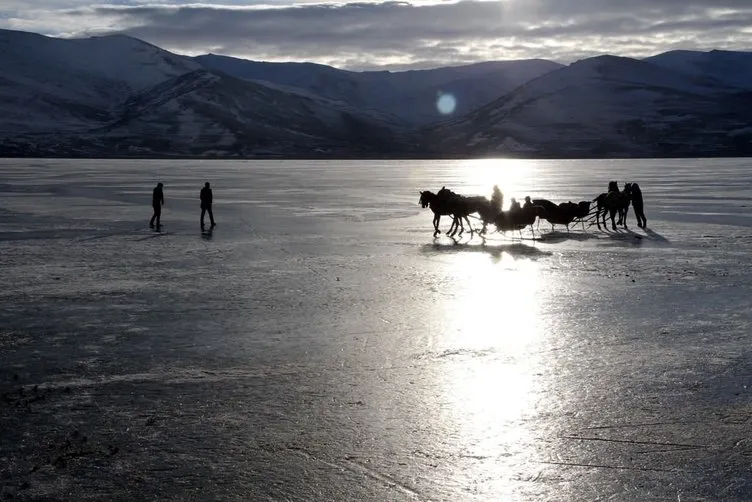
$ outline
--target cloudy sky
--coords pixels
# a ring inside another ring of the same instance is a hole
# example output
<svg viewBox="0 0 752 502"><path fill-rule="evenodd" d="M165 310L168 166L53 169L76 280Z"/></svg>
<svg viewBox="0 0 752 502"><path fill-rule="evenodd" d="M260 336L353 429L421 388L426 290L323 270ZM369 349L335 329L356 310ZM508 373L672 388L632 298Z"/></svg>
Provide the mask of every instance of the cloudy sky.
<svg viewBox="0 0 752 502"><path fill-rule="evenodd" d="M752 0L544 0L446 1L424 0L338 3L307 0L207 0L200 2L169 0L112 0L106 3L89 0L0 0L0 27L68 37L117 32L128 34L175 52L187 54L216 53L258 60L285 61L313 61L351 69L390 69L423 68L488 60L542 58L568 63L581 58L605 53L635 57L647 56L674 49L715 49L752 50Z"/></svg>

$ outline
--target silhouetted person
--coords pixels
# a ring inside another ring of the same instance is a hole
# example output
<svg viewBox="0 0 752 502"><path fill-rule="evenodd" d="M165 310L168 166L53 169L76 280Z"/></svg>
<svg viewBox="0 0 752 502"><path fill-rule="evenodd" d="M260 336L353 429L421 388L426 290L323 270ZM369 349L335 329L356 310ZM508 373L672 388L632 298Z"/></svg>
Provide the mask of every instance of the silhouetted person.
<svg viewBox="0 0 752 502"><path fill-rule="evenodd" d="M637 183L631 183L631 200L635 215L638 221L638 227L642 228L646 228L646 218L644 212L644 203L642 193L640 188Z"/></svg>
<svg viewBox="0 0 752 502"><path fill-rule="evenodd" d="M527 209L533 206L533 205L531 201L531 197L530 196L526 196L525 198L525 202L523 206L523 209Z"/></svg>
<svg viewBox="0 0 752 502"><path fill-rule="evenodd" d="M515 198L512 198L511 201L510 207L510 211L519 211L521 208L519 202L517 202Z"/></svg>
<svg viewBox="0 0 752 502"><path fill-rule="evenodd" d="M496 215L500 212L503 205L503 194L499 188L498 185L494 185L491 200L491 204L494 209Z"/></svg>
<svg viewBox="0 0 752 502"><path fill-rule="evenodd" d="M163 187L163 183L159 182L153 191L152 205L154 213L150 221L150 228L155 228L155 220L156 222L156 227L158 230L161 226L161 210L164 203Z"/></svg>
<svg viewBox="0 0 752 502"><path fill-rule="evenodd" d="M212 208L213 196L212 191L210 187L210 183L206 182L204 187L200 190L201 212L201 216L200 220L202 230L204 227L204 222L205 214L208 212L210 218L211 226L212 227L216 226L213 216Z"/></svg>

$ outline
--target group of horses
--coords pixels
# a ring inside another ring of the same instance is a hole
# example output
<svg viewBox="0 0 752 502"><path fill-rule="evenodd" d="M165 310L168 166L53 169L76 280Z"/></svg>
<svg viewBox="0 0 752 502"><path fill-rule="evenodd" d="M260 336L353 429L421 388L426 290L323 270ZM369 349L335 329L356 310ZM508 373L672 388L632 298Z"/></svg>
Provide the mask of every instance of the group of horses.
<svg viewBox="0 0 752 502"><path fill-rule="evenodd" d="M503 196L495 185L494 195L490 200L484 196L466 196L458 194L444 187L436 193L421 190L419 202L423 208L430 208L433 213L434 237L440 234L439 225L441 216L451 216L452 224L446 235L462 235L466 222L472 235L476 232L468 218L472 216L482 221L482 229L478 232L481 236L486 234L488 225L493 224L499 232L521 231L529 225L535 239L533 225L536 221L545 220L551 224L553 230L555 225L565 225L568 231L571 224L581 222L584 230L584 222L594 220L600 230L601 220L606 228L606 216L610 216L612 229L616 230L618 225L626 228L627 213L631 203L640 227L645 228L646 224L641 189L637 183L626 183L623 190L619 190L617 181L610 181L608 187L608 191L600 194L596 198L575 203L570 201L557 204L549 200L525 198L525 204L521 205L513 199L511 207L507 210L501 210ZM591 211L592 202L596 203L595 210Z"/></svg>

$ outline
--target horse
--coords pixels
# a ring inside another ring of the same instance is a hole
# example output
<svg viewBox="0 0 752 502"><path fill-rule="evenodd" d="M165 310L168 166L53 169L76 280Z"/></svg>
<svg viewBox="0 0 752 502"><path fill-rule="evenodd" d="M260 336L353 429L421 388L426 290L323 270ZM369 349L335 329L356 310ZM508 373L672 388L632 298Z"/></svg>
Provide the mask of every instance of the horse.
<svg viewBox="0 0 752 502"><path fill-rule="evenodd" d="M450 227L450 232L455 225L457 219L454 215L454 205L452 201L444 197L440 197L436 194L430 191L421 191L419 202L422 208L430 207L434 215L433 222L434 230L434 238L440 233L439 226L441 216L452 216L453 220L452 227Z"/></svg>
<svg viewBox="0 0 752 502"><path fill-rule="evenodd" d="M628 183L625 187L625 191L628 191L631 200L635 215L638 221L638 227L642 228L646 228L646 218L644 214L644 203L641 189L637 183Z"/></svg>
<svg viewBox="0 0 752 502"><path fill-rule="evenodd" d="M492 221L496 213L494 208L495 204L483 196L464 196L456 193L444 187L436 194L442 198L452 201L454 207L455 225L458 220L461 226L463 217L467 222L471 230L471 237L474 232L473 228L469 221L468 216L474 213L478 213L483 225L479 233L482 235L486 233L487 229L487 224Z"/></svg>
<svg viewBox="0 0 752 502"><path fill-rule="evenodd" d="M626 227L626 215L630 202L630 197L629 193L619 191L617 181L610 181L608 187L608 192L602 193L590 202L597 202L596 215L596 222L599 229L601 228L600 221L601 213L603 220L603 225L606 226L606 213L609 212L613 230L617 230L617 224L615 221L615 216L618 211L619 217L618 224Z"/></svg>

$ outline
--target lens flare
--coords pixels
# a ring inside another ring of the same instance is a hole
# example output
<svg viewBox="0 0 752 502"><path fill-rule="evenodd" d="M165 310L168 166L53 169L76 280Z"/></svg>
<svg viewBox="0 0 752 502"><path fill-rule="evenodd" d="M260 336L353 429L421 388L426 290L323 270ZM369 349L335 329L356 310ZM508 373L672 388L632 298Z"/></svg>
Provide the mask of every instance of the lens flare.
<svg viewBox="0 0 752 502"><path fill-rule="evenodd" d="M436 103L437 109L441 114L445 115L449 115L455 112L456 106L456 100L454 96L450 93L440 93Z"/></svg>

